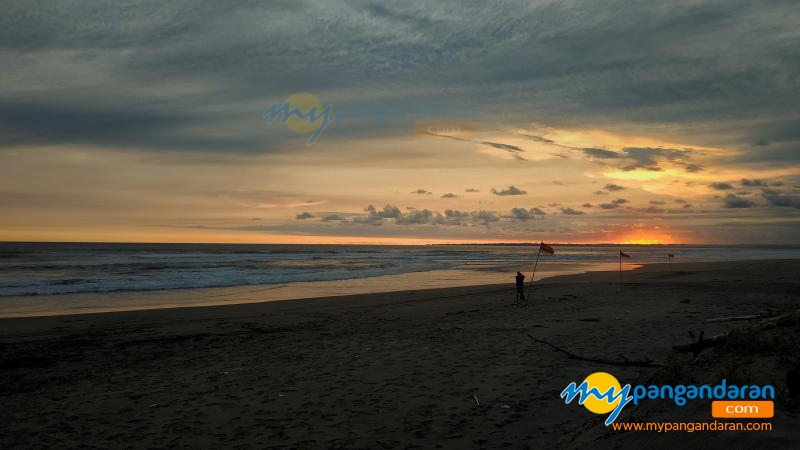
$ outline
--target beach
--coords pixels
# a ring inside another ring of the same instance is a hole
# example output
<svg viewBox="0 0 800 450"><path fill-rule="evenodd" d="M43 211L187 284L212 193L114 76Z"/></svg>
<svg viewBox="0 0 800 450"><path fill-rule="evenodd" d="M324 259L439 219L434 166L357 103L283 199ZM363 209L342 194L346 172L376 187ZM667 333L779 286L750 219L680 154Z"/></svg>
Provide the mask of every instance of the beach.
<svg viewBox="0 0 800 450"><path fill-rule="evenodd" d="M716 383L722 375L751 384L774 384L786 388L786 374L798 360L781 352L748 349L731 364L728 353L712 348L698 355L673 355L672 346L691 342L689 331L710 336L745 327L757 327L762 319L796 314L800 297L800 259L699 263L651 264L625 273L622 286L615 271L560 276L538 280L528 292L528 306L514 306L514 284L432 289L245 304L75 315L0 319L1 448L422 448L623 448L691 446L785 448L797 443L797 409L791 403L777 398L771 431L681 432L615 431L603 424L604 418L558 396L570 382L579 382L594 372L608 372L628 384L668 379ZM617 421L712 421L710 400L697 400L683 407L661 402L626 407ZM530 335L582 356L629 361L649 360L665 367L612 366L572 358L532 339ZM772 340L798 337L798 324L790 321L768 330ZM759 316L750 320L705 322L733 316Z"/></svg>

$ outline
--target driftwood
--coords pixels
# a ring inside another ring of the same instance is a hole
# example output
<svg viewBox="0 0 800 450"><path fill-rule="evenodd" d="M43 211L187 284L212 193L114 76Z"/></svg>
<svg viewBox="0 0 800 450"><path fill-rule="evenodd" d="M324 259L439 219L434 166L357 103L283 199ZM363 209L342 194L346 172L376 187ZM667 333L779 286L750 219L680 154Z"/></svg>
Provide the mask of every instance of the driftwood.
<svg viewBox="0 0 800 450"><path fill-rule="evenodd" d="M739 328L726 333L719 334L706 339L704 337L704 332L701 331L697 340L695 341L693 332L689 331L690 338L694 341L692 343L673 346L673 350L678 353L692 353L696 358L703 350L723 344L731 333L746 330L760 330L770 328L776 326L780 320L789 317L790 313L762 320L758 325ZM725 318L711 319L704 321L707 323L716 323L741 320L751 320L760 318L760 315L752 316L741 316Z"/></svg>
<svg viewBox="0 0 800 450"><path fill-rule="evenodd" d="M736 316L732 317L714 318L705 320L704 323L717 323L737 321L753 320L761 318L761 315L757 314L755 315Z"/></svg>
<svg viewBox="0 0 800 450"><path fill-rule="evenodd" d="M600 364L620 366L641 367L663 367L663 364L656 363L649 359L641 360L630 360L623 355L618 355L623 359L619 360L614 360L584 357L565 350L543 339L539 339L529 334L528 335L529 338L538 343L544 344L559 352L564 354L573 359L596 363Z"/></svg>
<svg viewBox="0 0 800 450"><path fill-rule="evenodd" d="M704 331L701 331L698 339L692 343L673 346L673 350L678 353L691 353L696 357L699 353L708 348L724 343L730 333L725 333L713 336L707 339L704 339ZM690 332L690 337L693 337L694 333Z"/></svg>

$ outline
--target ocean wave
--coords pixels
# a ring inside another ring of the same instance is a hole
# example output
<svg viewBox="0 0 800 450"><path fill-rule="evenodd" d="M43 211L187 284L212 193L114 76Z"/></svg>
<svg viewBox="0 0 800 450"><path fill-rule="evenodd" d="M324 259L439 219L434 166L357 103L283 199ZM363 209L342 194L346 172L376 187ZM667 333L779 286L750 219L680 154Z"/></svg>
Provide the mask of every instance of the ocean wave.
<svg viewBox="0 0 800 450"><path fill-rule="evenodd" d="M514 271L530 267L537 247L524 245L403 246L227 245L153 244L46 244L4 243L0 246L0 297L129 291L144 291L344 280L459 268L465 285L470 282L469 274L488 271ZM629 263L665 262L666 252L675 253L678 261L709 261L760 258L800 257L800 247L771 248L708 246L592 246L566 245L556 247L556 254L542 256L544 264L605 263L616 261L620 247L634 257Z"/></svg>
<svg viewBox="0 0 800 450"><path fill-rule="evenodd" d="M264 271L228 266L209 267L161 268L144 272L125 274L116 269L112 273L106 272L102 274L92 273L83 278L60 278L50 274L30 274L8 279L4 276L0 281L0 297L87 293L102 293L126 291L147 291L177 289L188 289L250 285L261 285L343 280L439 270L453 267L453 264L416 262L410 264L355 268L329 265Z"/></svg>

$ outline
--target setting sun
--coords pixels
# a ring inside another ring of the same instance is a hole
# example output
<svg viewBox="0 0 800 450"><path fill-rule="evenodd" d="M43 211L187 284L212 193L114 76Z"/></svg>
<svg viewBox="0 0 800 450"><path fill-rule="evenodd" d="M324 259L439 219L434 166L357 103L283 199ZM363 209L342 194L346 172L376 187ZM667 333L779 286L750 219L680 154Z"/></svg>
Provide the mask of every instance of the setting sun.
<svg viewBox="0 0 800 450"><path fill-rule="evenodd" d="M673 236L666 233L650 231L637 231L637 232L622 236L618 242L622 244L639 245L654 245L675 244L679 243Z"/></svg>

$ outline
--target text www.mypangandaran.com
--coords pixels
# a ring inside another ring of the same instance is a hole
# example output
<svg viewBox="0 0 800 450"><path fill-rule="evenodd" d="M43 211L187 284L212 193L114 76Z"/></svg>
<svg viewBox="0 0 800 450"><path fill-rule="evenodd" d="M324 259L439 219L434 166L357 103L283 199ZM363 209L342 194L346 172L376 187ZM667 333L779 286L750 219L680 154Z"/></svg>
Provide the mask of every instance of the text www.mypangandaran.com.
<svg viewBox="0 0 800 450"><path fill-rule="evenodd" d="M693 432L698 431L772 431L772 424L768 422L753 422L749 423L712 421L714 422L643 422L615 423L611 424L614 430L625 431L656 431L660 433L675 431Z"/></svg>

